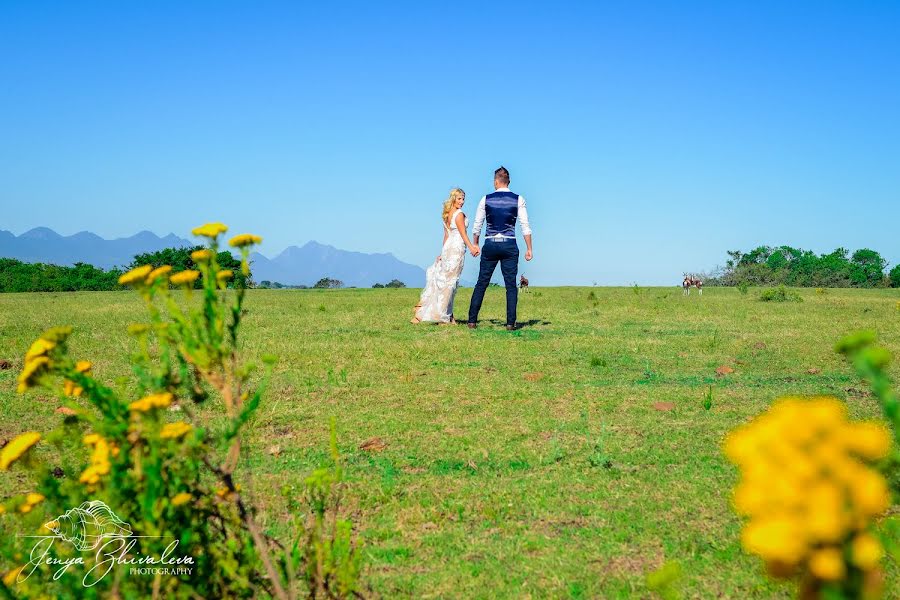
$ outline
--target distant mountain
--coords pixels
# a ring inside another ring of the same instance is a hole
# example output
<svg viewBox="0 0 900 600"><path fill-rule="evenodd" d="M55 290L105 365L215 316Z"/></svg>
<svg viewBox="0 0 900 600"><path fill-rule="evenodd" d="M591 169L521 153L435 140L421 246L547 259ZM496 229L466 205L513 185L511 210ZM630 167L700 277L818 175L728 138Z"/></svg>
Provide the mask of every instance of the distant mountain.
<svg viewBox="0 0 900 600"><path fill-rule="evenodd" d="M274 258L270 259L258 253L251 254L251 266L254 280L258 282L266 280L289 285L312 285L325 276L343 281L345 286L370 287L376 283L386 283L396 278L410 287L423 287L425 280L425 271L420 267L403 262L389 253L370 254L341 250L331 246L312 241L301 247L291 246Z"/></svg>
<svg viewBox="0 0 900 600"><path fill-rule="evenodd" d="M301 247L291 246L272 259L257 253L252 254L253 277L255 281L267 280L289 285L312 285L323 277L339 279L347 286L370 287L376 283L386 283L396 278L412 287L424 286L425 273L422 268L401 261L389 253L370 254L346 251L312 241ZM14 258L26 262L37 262L61 265L71 265L82 262L106 269L128 265L136 254L151 252L170 247L192 246L196 244L171 234L160 237L146 230L131 237L107 240L89 232L82 232L69 236L62 236L47 227L37 227L18 236L0 229L0 257Z"/></svg>
<svg viewBox="0 0 900 600"><path fill-rule="evenodd" d="M80 232L70 236L63 236L46 227L37 227L17 236L7 231L0 231L0 257L13 258L26 262L37 262L61 265L72 265L79 261L106 269L128 265L136 254L154 251L170 247L190 246L195 244L172 234L161 237L149 231L143 231L130 237L107 240L89 232Z"/></svg>

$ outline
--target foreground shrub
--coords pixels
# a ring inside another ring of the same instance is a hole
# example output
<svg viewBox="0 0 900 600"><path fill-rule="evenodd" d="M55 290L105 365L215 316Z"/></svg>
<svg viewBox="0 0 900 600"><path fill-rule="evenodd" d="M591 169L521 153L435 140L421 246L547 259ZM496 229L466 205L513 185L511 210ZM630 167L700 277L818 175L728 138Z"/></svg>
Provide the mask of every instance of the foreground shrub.
<svg viewBox="0 0 900 600"><path fill-rule="evenodd" d="M728 435L725 447L727 457L741 469L741 480L734 492L733 502L736 513L749 518L742 531L741 540L745 550L762 558L773 577L799 578L801 598L860 598L878 596L882 576L880 564L884 553L882 545L873 532L873 521L890 507L890 494L885 478L872 466L890 453L891 439L887 430L879 424L848 421L844 403L835 398L822 397L813 399L787 398L777 401L766 413Z"/></svg>
<svg viewBox="0 0 900 600"><path fill-rule="evenodd" d="M801 296L796 292L792 290L789 290L783 286L779 286L776 288L770 288L765 290L760 294L759 299L765 302L802 302L803 300Z"/></svg>
<svg viewBox="0 0 900 600"><path fill-rule="evenodd" d="M324 519L329 514L333 528L302 528L292 544L283 545L260 529L252 499L242 489L239 471L242 437L260 403L274 358L265 360L266 372L257 383L251 377L256 367L241 360L239 343L246 279L219 265L218 239L228 228L215 222L193 230L208 239L208 248L193 251L191 258L198 268L172 273L171 265L141 265L122 275L118 283L133 287L145 301L149 321L128 326L137 347L130 360L134 378L121 377L113 387L93 377L90 362L74 358L67 347L73 329L63 326L46 331L28 350L17 382L20 393L36 387L67 397L65 422L47 433L27 432L18 436L0 451L0 471L23 466L35 491L8 499L0 505L4 518L0 554L7 565L0 592L20 597L79 596L196 598L273 597L345 597L358 594L359 555L348 522L338 520L332 489L341 483L339 464L318 472L294 508ZM230 244L241 251L240 272L249 275L249 248L262 240L246 233L232 238ZM218 416L200 418L197 408L215 402ZM237 287L225 291L232 279Z"/></svg>

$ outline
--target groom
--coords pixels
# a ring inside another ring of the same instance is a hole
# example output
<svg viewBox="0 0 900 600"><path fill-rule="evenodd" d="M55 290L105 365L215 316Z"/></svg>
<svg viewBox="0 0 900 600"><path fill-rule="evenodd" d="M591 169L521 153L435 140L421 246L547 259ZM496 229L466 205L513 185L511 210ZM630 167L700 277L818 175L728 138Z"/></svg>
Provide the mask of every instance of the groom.
<svg viewBox="0 0 900 600"><path fill-rule="evenodd" d="M486 217L487 225L485 246L481 250L480 271L478 279L471 301L467 326L471 329L476 328L480 309L483 301L484 295L497 264L499 261L506 288L506 330L516 329L516 317L517 295L516 279L519 253L515 235L515 225L518 219L527 247L525 257L526 261L532 260L532 237L524 198L509 190L510 175L507 169L501 166L494 173L494 192L482 198L477 209L473 230L474 245L478 245L482 226Z"/></svg>

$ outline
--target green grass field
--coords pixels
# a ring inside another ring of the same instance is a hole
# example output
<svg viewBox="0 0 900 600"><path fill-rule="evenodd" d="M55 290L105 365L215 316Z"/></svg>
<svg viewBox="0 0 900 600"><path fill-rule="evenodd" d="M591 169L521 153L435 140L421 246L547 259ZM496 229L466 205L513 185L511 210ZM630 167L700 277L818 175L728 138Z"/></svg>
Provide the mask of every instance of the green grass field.
<svg viewBox="0 0 900 600"><path fill-rule="evenodd" d="M738 541L740 523L729 507L729 492L738 475L719 450L725 432L764 410L778 395L829 394L845 399L855 417L876 418L880 409L832 346L844 334L863 328L876 328L881 343L900 355L900 297L895 290L801 290L804 303L765 303L732 289L711 288L687 298L674 288L538 288L521 295L519 317L527 325L515 333L502 330L503 289L489 289L480 327L409 325L418 290L250 291L244 341L250 356L272 353L280 357L270 389L254 423L242 466L263 509L261 520L270 533L285 533L287 524L281 487L299 484L312 469L327 460L329 418L335 415L348 483L344 504L366 545L366 580L381 597L501 598L554 597L587 598L650 597L643 574L672 559L682 563L686 595L695 598L789 598L792 588L766 580L759 561L742 553ZM76 327L70 345L76 357L94 360L96 377L109 382L126 372L130 341L123 328L143 317L141 302L133 293L0 294L0 358L13 361L13 369L0 371L0 440L59 420L57 397L14 394L15 378L28 344L48 326L67 323ZM20 470L0 474L3 491L24 492L28 484ZM900 597L900 567L887 564L887 597ZM358 445L377 436L387 445L379 452L360 450ZM460 290L456 313L466 313L471 290ZM715 373L722 364L735 370L723 377ZM654 403L673 403L672 410L659 410ZM900 362L891 371L900 381Z"/></svg>

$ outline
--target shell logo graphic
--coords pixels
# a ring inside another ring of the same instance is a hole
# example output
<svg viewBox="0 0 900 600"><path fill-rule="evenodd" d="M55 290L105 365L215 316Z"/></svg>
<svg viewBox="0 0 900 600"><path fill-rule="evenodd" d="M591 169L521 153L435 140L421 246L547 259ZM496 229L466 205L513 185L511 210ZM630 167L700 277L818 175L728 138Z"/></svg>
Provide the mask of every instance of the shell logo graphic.
<svg viewBox="0 0 900 600"><path fill-rule="evenodd" d="M132 532L131 526L119 518L104 502L97 500L85 502L78 507L69 510L64 514L44 524L44 526L65 541L72 543L74 547L80 551L92 550L98 547L104 539L131 536Z"/></svg>

